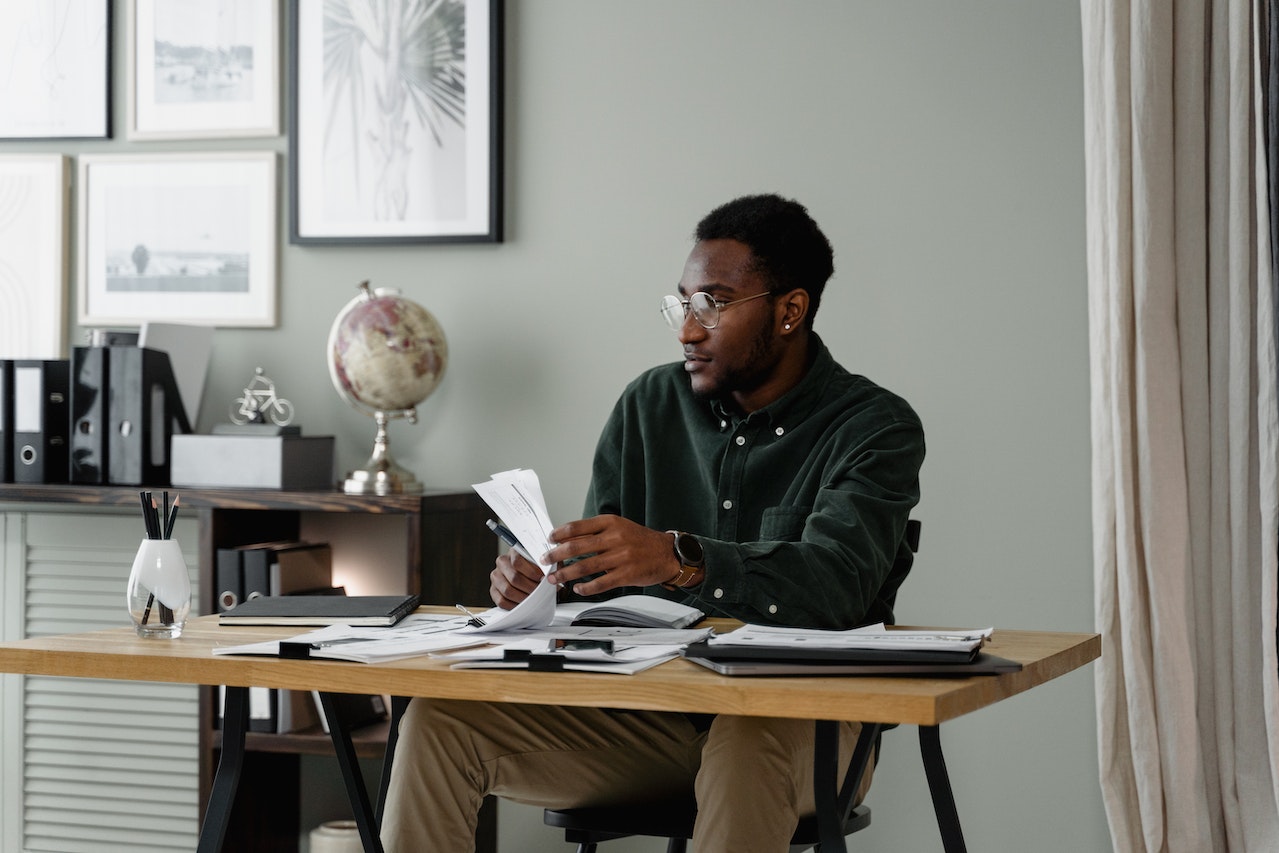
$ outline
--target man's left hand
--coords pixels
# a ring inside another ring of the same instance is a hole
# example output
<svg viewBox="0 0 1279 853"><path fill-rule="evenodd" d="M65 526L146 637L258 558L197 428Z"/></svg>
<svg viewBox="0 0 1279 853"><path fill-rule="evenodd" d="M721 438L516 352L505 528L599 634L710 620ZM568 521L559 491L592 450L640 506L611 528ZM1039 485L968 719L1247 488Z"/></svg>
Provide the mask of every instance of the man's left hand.
<svg viewBox="0 0 1279 853"><path fill-rule="evenodd" d="M680 566L673 549L672 537L669 533L649 529L622 517L613 515L602 515L561 525L551 532L550 539L556 545L545 555L548 561L558 564L575 559L570 565L560 565L546 577L550 582L558 584L601 573L600 577L577 584L572 588L580 595L590 595L625 586L645 586L667 582L678 573Z"/></svg>

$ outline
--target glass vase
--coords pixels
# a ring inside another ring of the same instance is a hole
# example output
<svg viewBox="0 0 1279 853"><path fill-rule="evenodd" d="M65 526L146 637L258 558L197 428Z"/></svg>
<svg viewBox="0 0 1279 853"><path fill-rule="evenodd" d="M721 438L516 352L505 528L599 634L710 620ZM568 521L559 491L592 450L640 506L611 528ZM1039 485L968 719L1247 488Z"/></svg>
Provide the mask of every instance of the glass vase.
<svg viewBox="0 0 1279 853"><path fill-rule="evenodd" d="M129 610L138 636L146 638L175 638L180 636L190 611L191 589L187 567L177 539L143 539L132 564L126 595Z"/></svg>

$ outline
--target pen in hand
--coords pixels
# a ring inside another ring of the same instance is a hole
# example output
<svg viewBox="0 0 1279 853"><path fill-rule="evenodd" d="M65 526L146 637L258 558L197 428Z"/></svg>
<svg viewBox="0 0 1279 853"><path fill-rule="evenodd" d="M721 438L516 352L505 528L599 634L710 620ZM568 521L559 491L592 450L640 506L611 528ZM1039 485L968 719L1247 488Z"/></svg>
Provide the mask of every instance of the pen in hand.
<svg viewBox="0 0 1279 853"><path fill-rule="evenodd" d="M490 519L485 523L506 545L514 550L522 557L535 565L539 565L538 561L532 557L508 528L501 524Z"/></svg>

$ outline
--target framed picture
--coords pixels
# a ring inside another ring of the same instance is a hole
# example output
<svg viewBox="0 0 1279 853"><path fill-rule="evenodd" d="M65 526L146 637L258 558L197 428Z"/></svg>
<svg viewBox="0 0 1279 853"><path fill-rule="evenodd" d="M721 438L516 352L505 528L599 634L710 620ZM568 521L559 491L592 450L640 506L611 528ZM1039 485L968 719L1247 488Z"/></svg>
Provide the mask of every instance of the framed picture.
<svg viewBox="0 0 1279 853"><path fill-rule="evenodd" d="M502 211L502 0L393 0L372 6L360 0L290 0L290 242L299 244L500 242Z"/></svg>
<svg viewBox="0 0 1279 853"><path fill-rule="evenodd" d="M111 0L42 0L33 3L22 0L0 0L0 55L3 59L0 88L0 139L110 138L111 134Z"/></svg>
<svg viewBox="0 0 1279 853"><path fill-rule="evenodd" d="M276 155L272 152L221 152L142 155L81 156L79 165L78 234L80 279L79 318L80 325L136 325L149 321L230 327L268 327L276 325L277 287Z"/></svg>
<svg viewBox="0 0 1279 853"><path fill-rule="evenodd" d="M0 156L0 358L64 359L67 355L66 322L67 265L70 159L62 155L37 154Z"/></svg>
<svg viewBox="0 0 1279 853"><path fill-rule="evenodd" d="M270 136L279 135L279 0L129 0L127 25L129 86L128 91L129 119L127 133L130 140Z"/></svg>

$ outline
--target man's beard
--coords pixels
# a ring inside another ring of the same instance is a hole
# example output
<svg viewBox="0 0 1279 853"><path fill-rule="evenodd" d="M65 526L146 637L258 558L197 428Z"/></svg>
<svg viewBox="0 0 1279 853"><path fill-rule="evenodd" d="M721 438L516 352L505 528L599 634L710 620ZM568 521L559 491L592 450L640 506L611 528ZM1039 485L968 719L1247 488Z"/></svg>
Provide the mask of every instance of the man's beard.
<svg viewBox="0 0 1279 853"><path fill-rule="evenodd" d="M774 346L775 342L769 322L762 322L752 342L746 357L738 366L730 367L714 386L693 393L700 399L727 401L733 394L753 392L772 377L780 358Z"/></svg>

